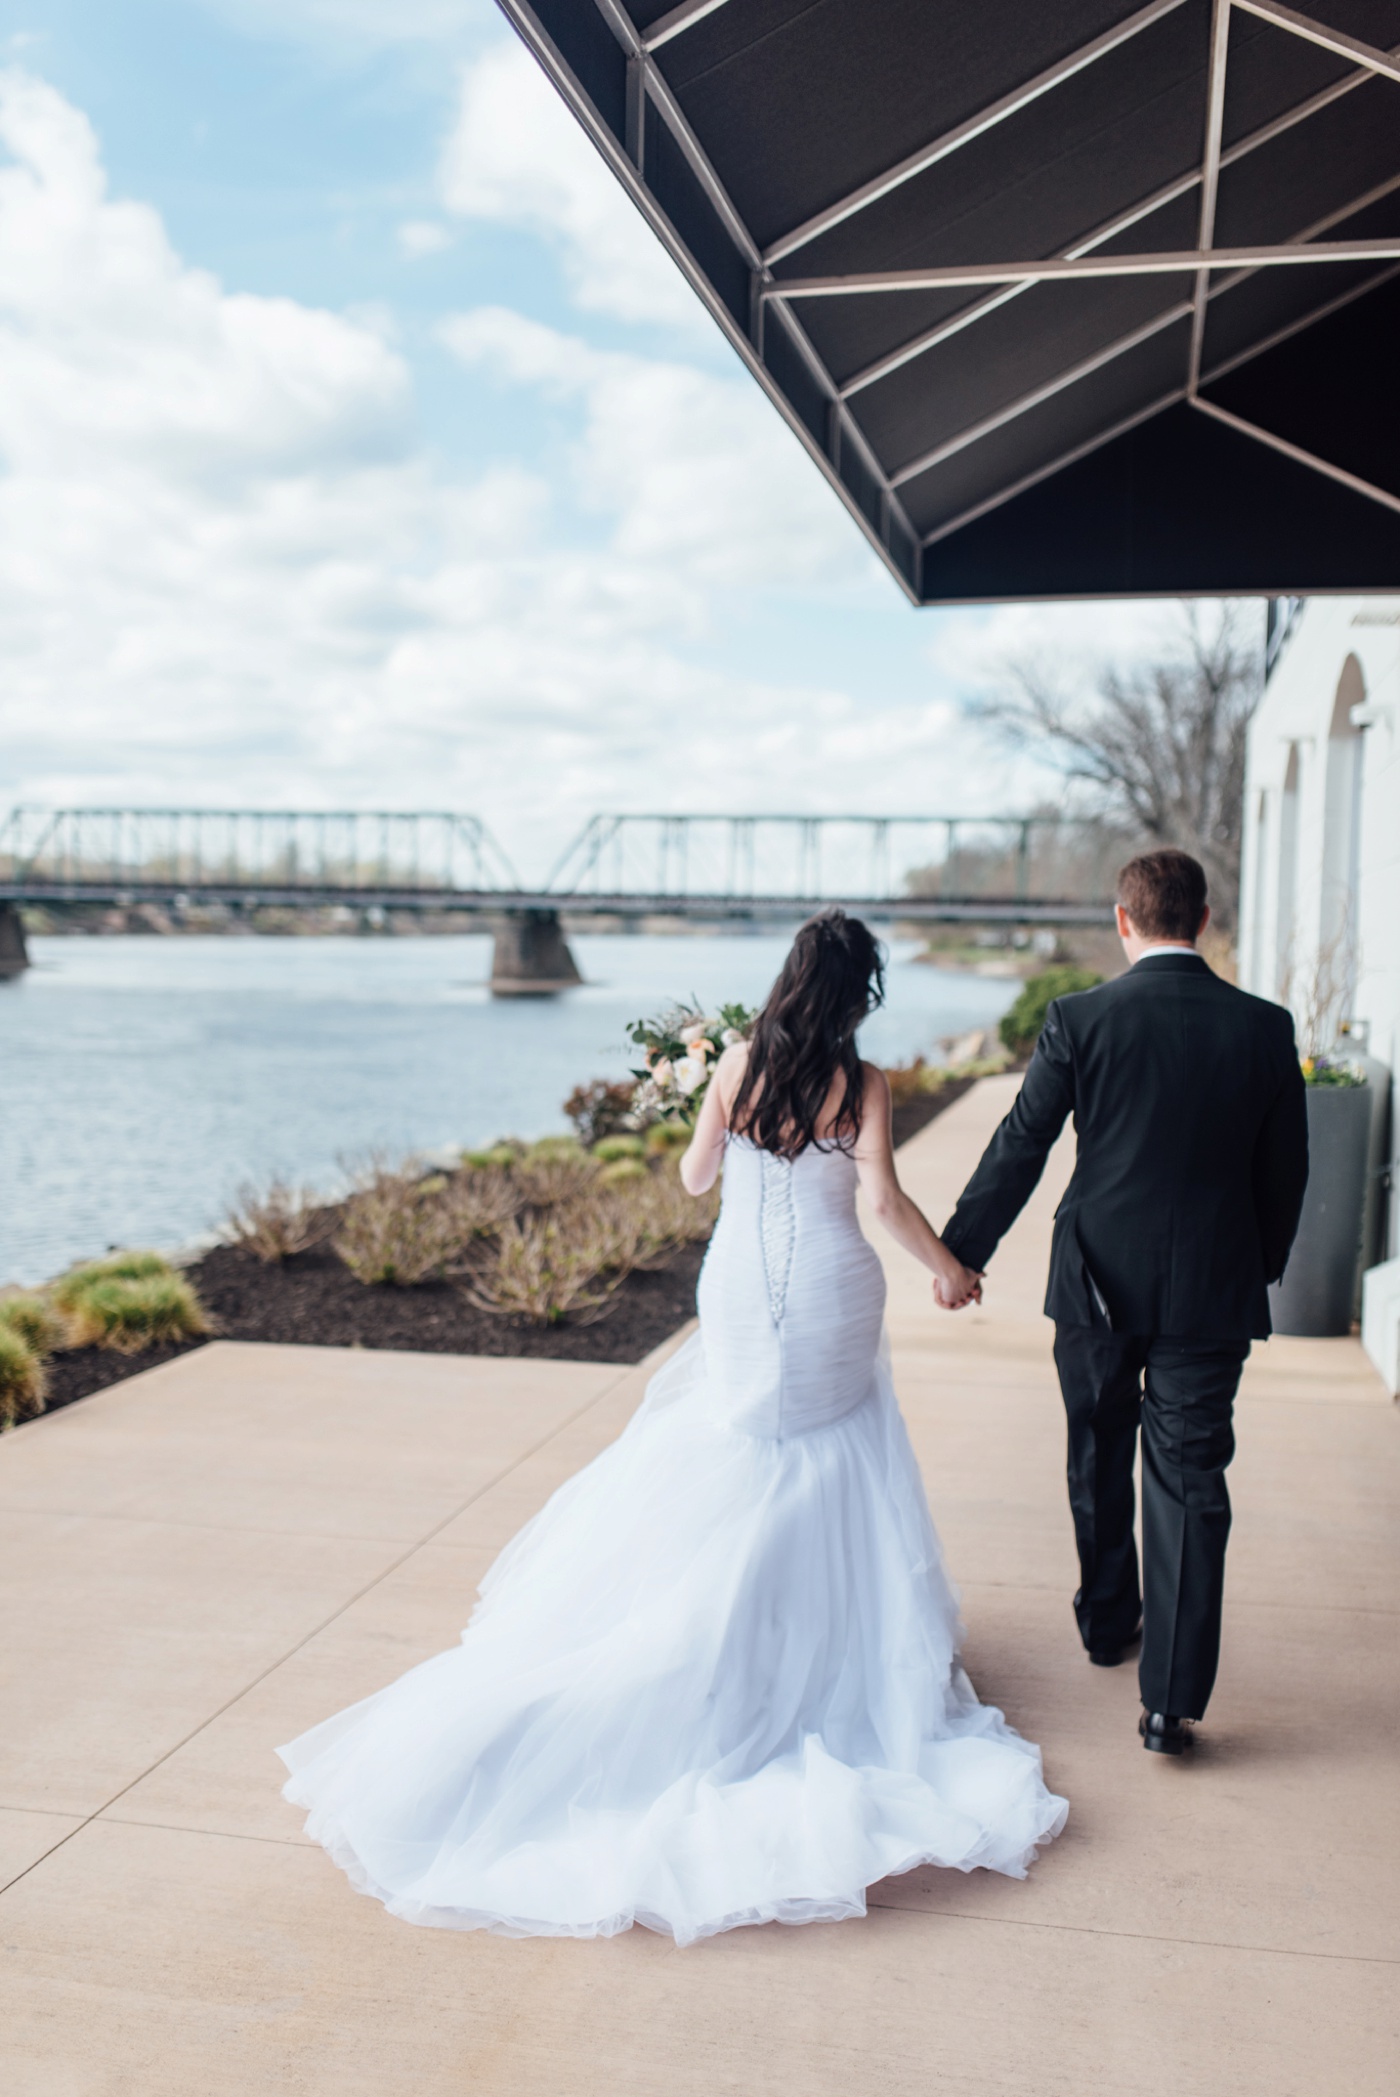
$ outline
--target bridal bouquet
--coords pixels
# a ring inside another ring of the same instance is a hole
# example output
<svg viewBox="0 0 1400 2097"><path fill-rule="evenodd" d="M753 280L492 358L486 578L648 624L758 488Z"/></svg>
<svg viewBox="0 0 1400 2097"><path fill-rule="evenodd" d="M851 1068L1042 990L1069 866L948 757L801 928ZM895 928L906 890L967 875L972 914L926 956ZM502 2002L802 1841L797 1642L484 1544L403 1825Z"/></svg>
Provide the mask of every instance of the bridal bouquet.
<svg viewBox="0 0 1400 2097"><path fill-rule="evenodd" d="M717 1017L709 1017L695 1005L676 1004L653 1019L639 1019L628 1028L630 1039L644 1053L644 1064L632 1073L639 1080L633 1103L633 1116L642 1124L675 1117L691 1123L698 1112L721 1050L745 1039L756 1015L754 1011L739 1004L722 1005Z"/></svg>

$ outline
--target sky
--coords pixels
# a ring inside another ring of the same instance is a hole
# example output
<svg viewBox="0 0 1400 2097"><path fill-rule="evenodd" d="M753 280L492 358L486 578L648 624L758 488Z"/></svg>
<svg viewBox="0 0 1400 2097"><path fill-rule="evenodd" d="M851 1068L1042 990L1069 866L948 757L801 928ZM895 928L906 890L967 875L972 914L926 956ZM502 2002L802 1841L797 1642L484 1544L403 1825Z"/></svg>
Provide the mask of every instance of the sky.
<svg viewBox="0 0 1400 2097"><path fill-rule="evenodd" d="M12 804L450 809L482 815L529 879L594 810L1003 813L1044 798L1048 776L987 742L962 708L1010 656L1032 655L1081 675L1148 650L1171 617L1161 605L914 610L711 321L489 0L0 0L0 810Z"/></svg>

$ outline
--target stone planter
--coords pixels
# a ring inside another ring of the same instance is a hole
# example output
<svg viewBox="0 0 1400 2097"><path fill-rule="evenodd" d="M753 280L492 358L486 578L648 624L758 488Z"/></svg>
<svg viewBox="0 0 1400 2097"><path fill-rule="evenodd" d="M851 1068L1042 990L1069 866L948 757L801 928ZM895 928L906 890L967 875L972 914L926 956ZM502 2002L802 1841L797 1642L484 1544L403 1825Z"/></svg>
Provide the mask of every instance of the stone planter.
<svg viewBox="0 0 1400 2097"><path fill-rule="evenodd" d="M1340 1087L1312 1086L1307 1090L1310 1172L1299 1228L1283 1280L1269 1290L1274 1331L1284 1335L1333 1336L1350 1332L1357 1295L1372 1113L1372 1087L1364 1085Z"/></svg>

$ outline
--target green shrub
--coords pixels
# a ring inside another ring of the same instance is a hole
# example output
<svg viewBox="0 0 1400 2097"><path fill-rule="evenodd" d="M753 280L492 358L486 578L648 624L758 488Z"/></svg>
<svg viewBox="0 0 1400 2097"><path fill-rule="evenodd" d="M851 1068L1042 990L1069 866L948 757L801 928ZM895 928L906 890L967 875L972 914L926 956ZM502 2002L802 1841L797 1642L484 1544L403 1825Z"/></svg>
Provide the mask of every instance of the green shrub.
<svg viewBox="0 0 1400 2097"><path fill-rule="evenodd" d="M1028 979L1016 1000L1000 1022L999 1030L1002 1041L1013 1053L1023 1053L1033 1047L1041 1032L1049 1005L1057 998L1094 987L1103 980L1098 974L1075 966L1066 965L1054 967Z"/></svg>
<svg viewBox="0 0 1400 2097"><path fill-rule="evenodd" d="M603 1138L592 1146L592 1155L607 1164L629 1159L642 1159L645 1155L646 1147L642 1138L635 1134L615 1134Z"/></svg>
<svg viewBox="0 0 1400 2097"><path fill-rule="evenodd" d="M633 1154L624 1154L605 1163L598 1177L599 1184L604 1187L613 1188L649 1181L652 1175L643 1159Z"/></svg>
<svg viewBox="0 0 1400 2097"><path fill-rule="evenodd" d="M666 1155L682 1152L688 1148L693 1131L686 1123L673 1121L663 1121L652 1126L645 1132L645 1147L649 1153Z"/></svg>
<svg viewBox="0 0 1400 2097"><path fill-rule="evenodd" d="M184 1277L168 1269L135 1277L115 1275L90 1281L76 1297L72 1307L73 1338L76 1345L98 1345L123 1353L136 1353L154 1345L199 1336L208 1331L208 1321L192 1286Z"/></svg>
<svg viewBox="0 0 1400 2097"><path fill-rule="evenodd" d="M479 1170L497 1170L511 1168L522 1154L522 1147L503 1140L491 1147L461 1152L461 1160L464 1167Z"/></svg>
<svg viewBox="0 0 1400 2097"><path fill-rule="evenodd" d="M68 1341L68 1321L45 1296L35 1294L19 1294L0 1301L0 1327L18 1335L38 1358L42 1359L61 1349Z"/></svg>
<svg viewBox="0 0 1400 2097"><path fill-rule="evenodd" d="M43 1368L37 1355L21 1334L8 1325L0 1325L0 1431L13 1427L19 1419L35 1416L45 1409L45 1382Z"/></svg>
<svg viewBox="0 0 1400 2097"><path fill-rule="evenodd" d="M525 1153L524 1162L528 1164L547 1163L557 1159L576 1159L584 1154L583 1147L574 1135L549 1135L536 1140L529 1145Z"/></svg>
<svg viewBox="0 0 1400 2097"><path fill-rule="evenodd" d="M101 1260L85 1263L71 1269L54 1283L50 1290L52 1300L62 1312L75 1310L80 1300L93 1285L110 1281L138 1281L173 1275L174 1270L164 1257L152 1251L123 1251Z"/></svg>

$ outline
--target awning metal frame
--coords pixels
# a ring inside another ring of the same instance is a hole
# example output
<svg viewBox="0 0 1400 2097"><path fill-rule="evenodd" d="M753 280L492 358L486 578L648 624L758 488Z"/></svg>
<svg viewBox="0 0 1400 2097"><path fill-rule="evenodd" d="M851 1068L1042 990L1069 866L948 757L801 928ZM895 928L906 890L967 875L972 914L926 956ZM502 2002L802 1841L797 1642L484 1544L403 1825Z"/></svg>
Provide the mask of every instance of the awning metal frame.
<svg viewBox="0 0 1400 2097"><path fill-rule="evenodd" d="M1385 52L1272 0L1213 0L1202 161L1056 255L1028 260L802 278L774 276L775 266L1173 13L1185 0L1155 0L761 249L742 217L652 55L727 4L729 0L685 0L641 31L618 0L593 0L627 58L628 91L625 151L580 90L529 0L497 0L733 345L913 602L921 602L917 583L893 557L892 519L913 546L930 547L1178 402L1397 513L1400 498L1207 399L1199 389L1388 280L1400 266L1400 239L1329 241L1316 237L1400 185L1398 175L1284 243L1219 248L1213 241L1221 172L1376 76L1400 82L1400 46ZM993 313L1038 283L1179 274L1193 279L1189 296L907 463L887 471L848 405L863 390ZM927 532L916 531L898 491L922 473L1188 316L1192 324L1182 382L1137 411ZM1222 150L1230 21L1235 8L1353 63L1355 69ZM992 294L913 337L838 384L800 321L803 299L985 286ZM1260 269L1368 262L1393 265L1203 373L1206 316L1212 299ZM750 313L747 334L709 284L646 185L647 107L660 118L750 270ZM819 443L771 378L763 359L766 314L773 310L828 403L826 444ZM1195 249L1102 255L1103 244L1199 186L1199 236ZM879 523L874 525L839 474L843 447L851 447L879 492Z"/></svg>

